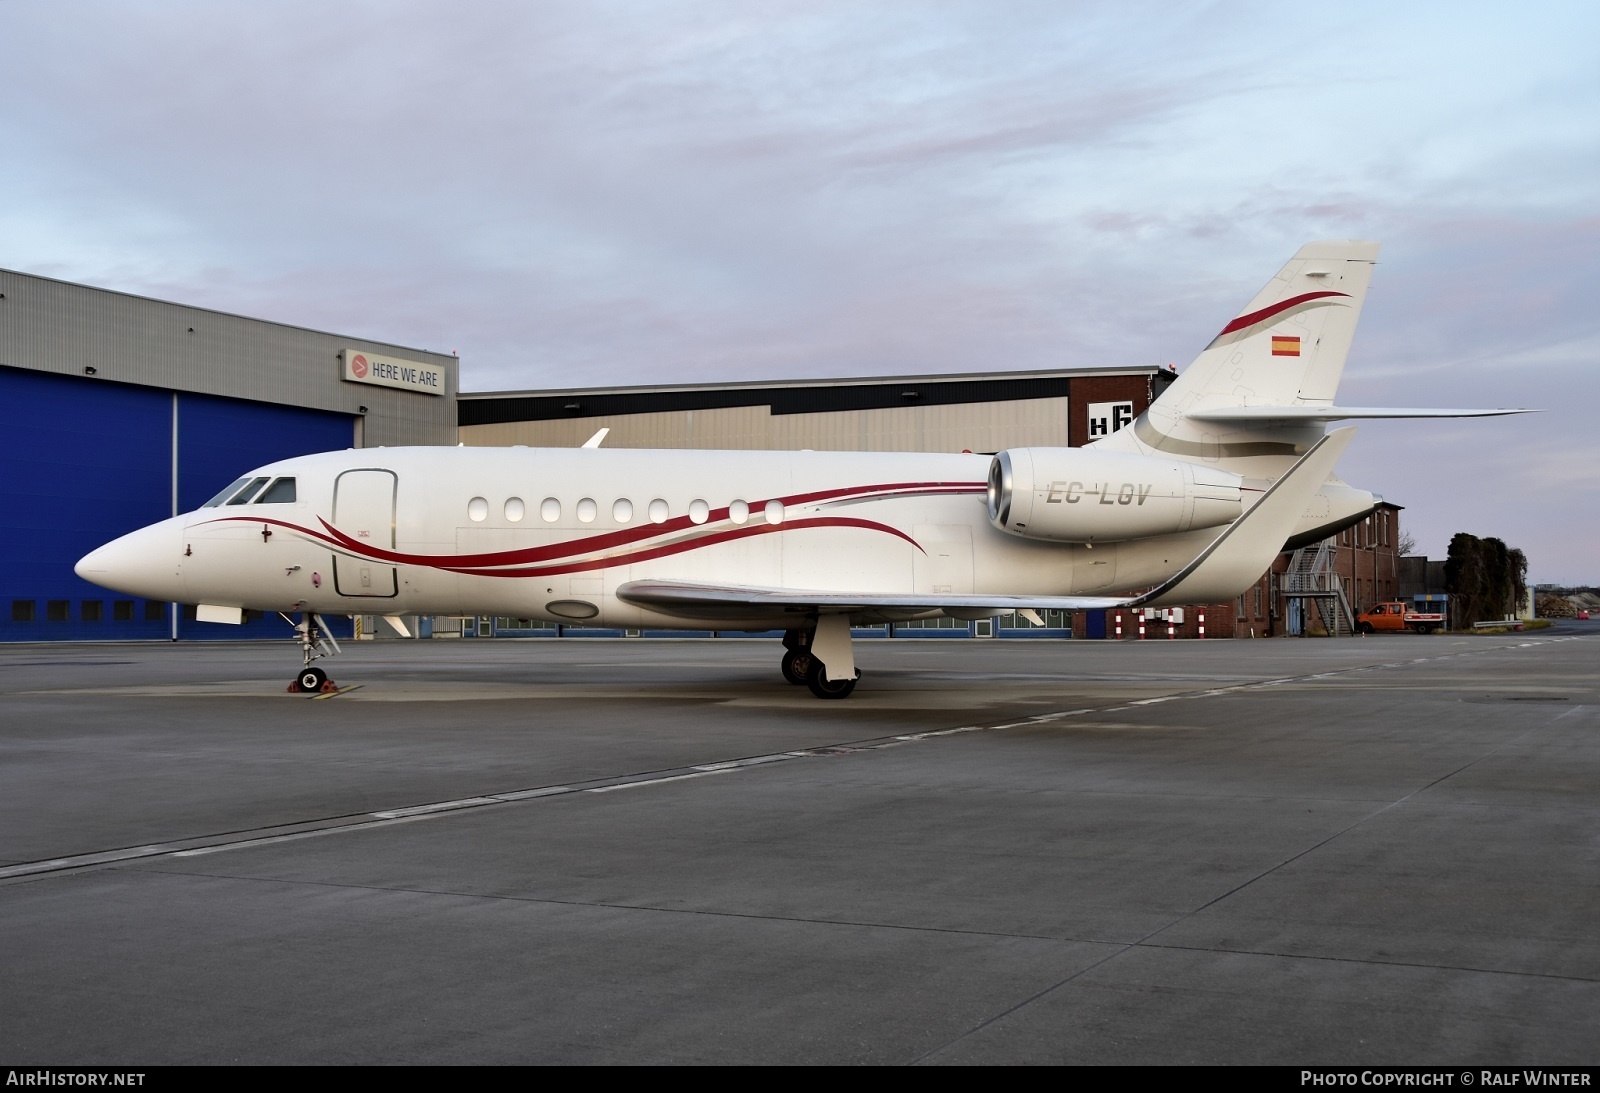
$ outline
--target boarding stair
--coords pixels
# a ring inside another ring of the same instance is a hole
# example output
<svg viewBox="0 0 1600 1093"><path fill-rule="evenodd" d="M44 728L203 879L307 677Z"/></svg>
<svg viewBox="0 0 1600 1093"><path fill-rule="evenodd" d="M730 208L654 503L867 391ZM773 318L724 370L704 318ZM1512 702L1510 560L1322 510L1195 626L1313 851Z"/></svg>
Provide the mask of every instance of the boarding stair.
<svg viewBox="0 0 1600 1093"><path fill-rule="evenodd" d="M1320 620L1326 633L1331 636L1347 636L1355 632L1354 616L1343 582L1336 569L1337 547L1334 537L1292 552L1288 568L1284 575L1283 593L1286 598L1300 601L1302 617L1308 625L1314 617Z"/></svg>

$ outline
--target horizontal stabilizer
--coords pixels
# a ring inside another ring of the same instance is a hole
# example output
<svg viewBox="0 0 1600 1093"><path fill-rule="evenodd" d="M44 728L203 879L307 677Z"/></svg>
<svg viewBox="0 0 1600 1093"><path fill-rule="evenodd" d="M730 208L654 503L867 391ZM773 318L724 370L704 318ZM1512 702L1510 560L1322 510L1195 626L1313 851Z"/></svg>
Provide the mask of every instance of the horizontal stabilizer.
<svg viewBox="0 0 1600 1093"><path fill-rule="evenodd" d="M1328 433L1266 491L1260 500L1233 523L1183 570L1155 589L1129 602L1133 605L1159 606L1230 601L1261 578L1293 533L1299 519L1312 497L1317 493L1357 430L1353 426Z"/></svg>
<svg viewBox="0 0 1600 1093"><path fill-rule="evenodd" d="M1278 422L1297 425L1352 419L1409 419L1486 417L1541 412L1535 409L1512 408L1476 409L1357 407L1303 405L1275 406L1221 407L1191 411L1183 416L1192 419L1213 422L1263 425Z"/></svg>

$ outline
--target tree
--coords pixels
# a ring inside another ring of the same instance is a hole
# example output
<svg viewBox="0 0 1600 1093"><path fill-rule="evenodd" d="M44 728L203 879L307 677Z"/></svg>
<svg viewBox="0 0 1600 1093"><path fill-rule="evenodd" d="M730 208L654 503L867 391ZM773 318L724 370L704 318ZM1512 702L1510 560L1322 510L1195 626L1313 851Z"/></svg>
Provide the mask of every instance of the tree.
<svg viewBox="0 0 1600 1093"><path fill-rule="evenodd" d="M1528 596L1528 561L1524 552L1517 547L1508 551L1513 602L1510 613L1519 615Z"/></svg>
<svg viewBox="0 0 1600 1093"><path fill-rule="evenodd" d="M1522 550L1508 548L1502 540L1492 537L1481 539L1466 533L1457 533L1451 540L1445 566L1445 585L1452 598L1455 626L1464 628L1480 621L1496 620L1515 614L1526 593L1527 559Z"/></svg>
<svg viewBox="0 0 1600 1093"><path fill-rule="evenodd" d="M1451 596L1455 625L1459 627L1469 626L1482 618L1482 543L1477 537L1463 532L1453 536L1449 545L1445 567L1445 588Z"/></svg>

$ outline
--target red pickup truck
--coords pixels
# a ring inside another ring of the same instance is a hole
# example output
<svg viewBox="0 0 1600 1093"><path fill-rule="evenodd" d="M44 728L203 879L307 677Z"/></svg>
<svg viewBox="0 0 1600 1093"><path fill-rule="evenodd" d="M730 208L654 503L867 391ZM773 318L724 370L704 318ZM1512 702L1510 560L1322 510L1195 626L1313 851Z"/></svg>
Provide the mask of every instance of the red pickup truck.
<svg viewBox="0 0 1600 1093"><path fill-rule="evenodd" d="M1419 611L1401 601L1395 601L1376 605L1357 616L1355 626L1358 633L1368 634L1380 631L1398 631L1408 629L1421 633L1427 633L1443 628L1447 621L1442 612L1427 612Z"/></svg>

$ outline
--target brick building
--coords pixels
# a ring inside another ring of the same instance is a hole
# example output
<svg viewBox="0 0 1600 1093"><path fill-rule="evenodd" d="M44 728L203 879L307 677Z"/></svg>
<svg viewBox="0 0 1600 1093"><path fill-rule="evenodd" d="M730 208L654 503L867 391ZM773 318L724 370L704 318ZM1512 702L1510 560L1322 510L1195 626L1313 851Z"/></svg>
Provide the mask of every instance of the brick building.
<svg viewBox="0 0 1600 1093"><path fill-rule="evenodd" d="M1281 554L1259 581L1234 601L1224 604L1194 605L1166 614L1153 610L1145 625L1146 639L1172 637L1263 637L1353 633L1355 616L1375 604L1400 597L1402 580L1398 505L1383 501L1370 516L1326 540ZM1089 612L1076 613L1073 628L1075 637L1100 637L1099 625ZM1138 639L1138 617L1135 611L1122 611L1122 639ZM1116 638L1116 612L1107 612L1104 637Z"/></svg>

